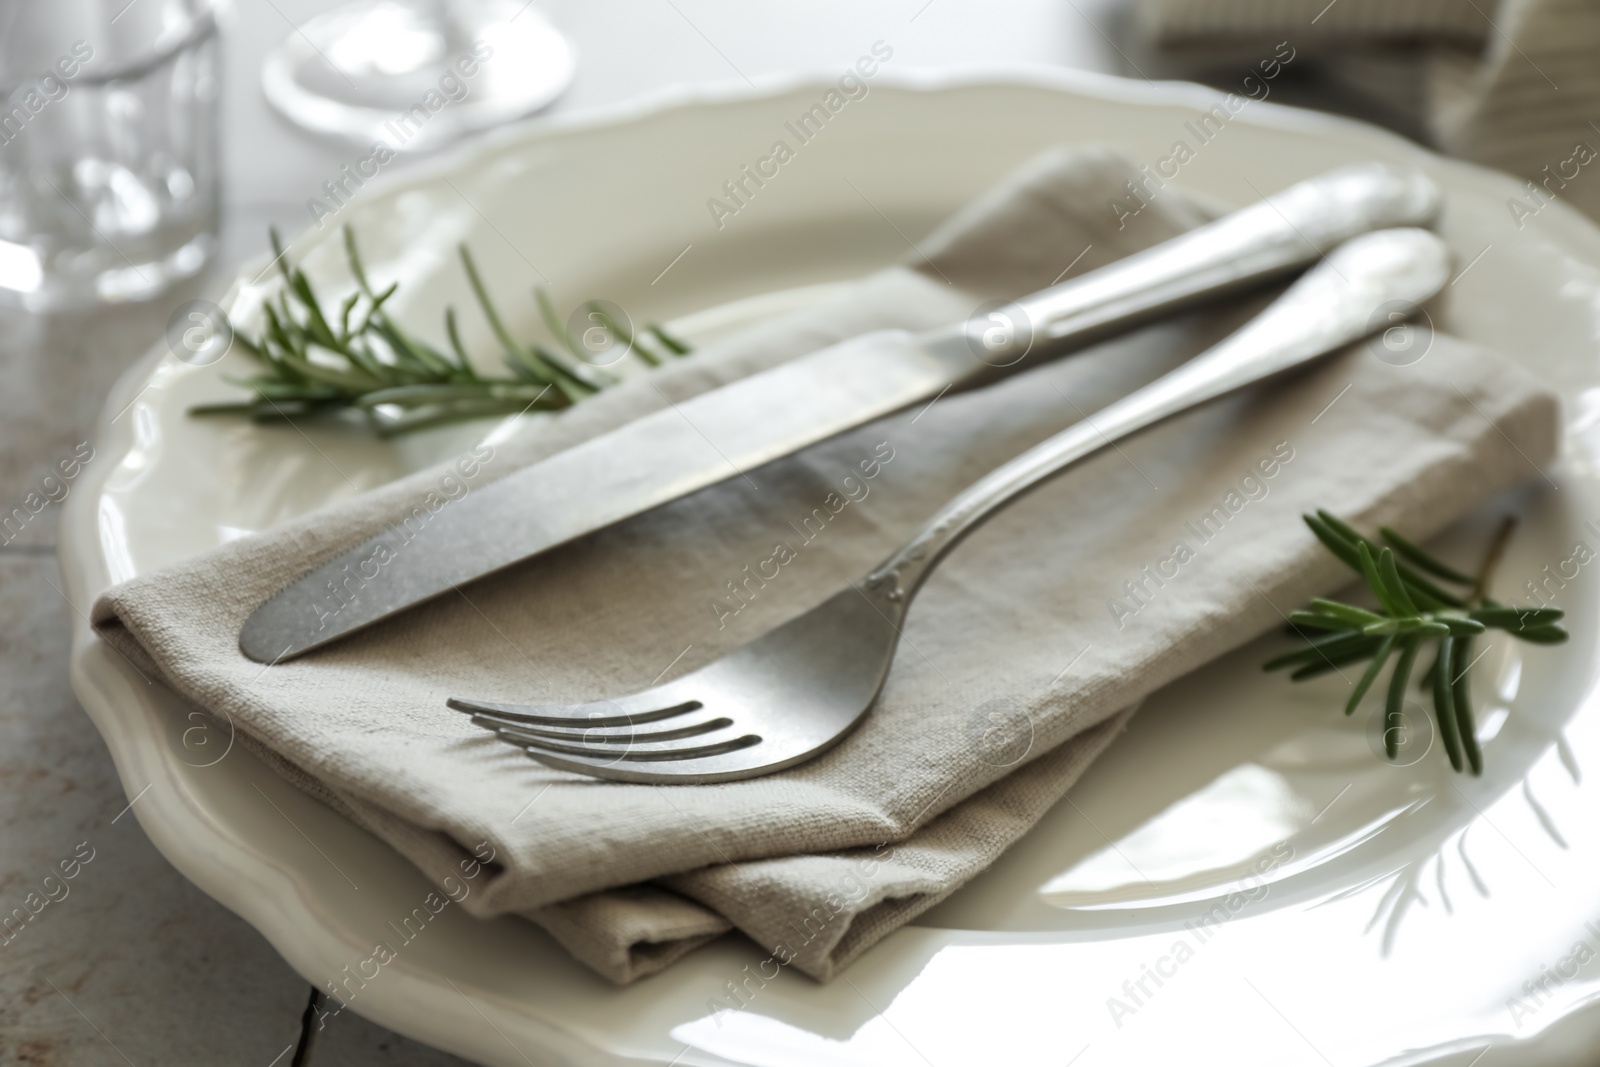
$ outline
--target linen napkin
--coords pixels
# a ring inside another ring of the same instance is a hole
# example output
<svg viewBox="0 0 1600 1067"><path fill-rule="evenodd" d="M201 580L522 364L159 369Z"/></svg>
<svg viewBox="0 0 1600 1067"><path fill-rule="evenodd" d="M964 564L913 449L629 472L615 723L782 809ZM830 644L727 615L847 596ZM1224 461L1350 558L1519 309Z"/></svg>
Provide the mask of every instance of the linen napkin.
<svg viewBox="0 0 1600 1067"><path fill-rule="evenodd" d="M1558 198L1600 219L1600 182L1590 165L1600 158L1600 74L1600 6L1589 0L1311 0L1139 0L1135 27L1155 62L1188 67L1190 74L1260 98L1274 90L1256 67L1258 59L1272 61L1274 74L1285 55L1293 55L1285 85L1300 76L1315 88L1294 102L1351 111L1364 118L1383 122L1446 152L1519 175L1535 186L1506 205L1518 222ZM1253 76L1241 88L1239 70Z"/></svg>
<svg viewBox="0 0 1600 1067"><path fill-rule="evenodd" d="M475 486L665 405L871 327L927 327L965 318L984 299L1019 295L1167 238L1204 218L1176 189L1130 220L1109 208L1136 167L1104 149L1057 150L1034 160L918 244L915 255L817 306L750 330L591 399L455 466L441 466L108 591L92 614L103 637L200 708L226 710L247 740L289 778L390 843L436 881L478 875L464 906L478 915L524 913L594 969L620 983L653 972L730 927L743 931L777 962L823 980L982 869L1047 810L1112 739L1142 697L1273 626L1306 596L1342 585L1347 577L1299 523L1299 513L1323 505L1366 527L1384 521L1422 538L1498 489L1536 475L1555 450L1557 411L1553 396L1507 360L1440 335L1420 362L1393 367L1362 344L1297 376L1219 402L1110 449L1011 506L950 555L919 596L883 695L859 729L824 757L766 778L702 786L658 787L605 782L546 769L443 706L449 695L559 703L627 692L699 666L815 604L888 554L943 502L981 474L1190 356L1242 319L1239 307L1185 317L873 424L547 554L306 657L265 669L238 653L235 636L250 610L305 569L388 526L450 481Z"/></svg>

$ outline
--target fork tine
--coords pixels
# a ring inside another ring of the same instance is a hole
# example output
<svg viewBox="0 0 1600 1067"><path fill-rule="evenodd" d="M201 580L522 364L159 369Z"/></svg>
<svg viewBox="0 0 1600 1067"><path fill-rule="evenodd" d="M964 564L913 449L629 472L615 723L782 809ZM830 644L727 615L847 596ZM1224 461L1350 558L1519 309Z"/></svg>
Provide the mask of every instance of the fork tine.
<svg viewBox="0 0 1600 1067"><path fill-rule="evenodd" d="M574 705L546 705L510 704L452 698L445 701L448 707L472 715L481 714L521 724L570 728L581 726L595 728L636 725L658 721L701 709L702 703L693 700L651 710L627 712L611 701L600 701Z"/></svg>
<svg viewBox="0 0 1600 1067"><path fill-rule="evenodd" d="M691 782L698 783L747 776L741 773L708 776L699 772L699 768L719 760L670 763L630 763L612 758L603 760L528 749L523 750L531 759L551 768L597 779L655 785Z"/></svg>
<svg viewBox="0 0 1600 1067"><path fill-rule="evenodd" d="M666 729L640 731L631 726L595 727L564 729L542 726L532 726L490 715L474 714L471 720L476 724L492 731L505 740L515 743L527 738L584 744L607 743L611 744L666 741L701 735L732 725L732 719L720 717Z"/></svg>
<svg viewBox="0 0 1600 1067"><path fill-rule="evenodd" d="M686 745L667 743L633 745L629 746L569 744L531 737L516 742L534 758L544 760L545 754L579 757L603 765L610 765L619 761L638 762L666 762L706 758L740 750L760 743L762 738L755 734L747 734L700 745Z"/></svg>

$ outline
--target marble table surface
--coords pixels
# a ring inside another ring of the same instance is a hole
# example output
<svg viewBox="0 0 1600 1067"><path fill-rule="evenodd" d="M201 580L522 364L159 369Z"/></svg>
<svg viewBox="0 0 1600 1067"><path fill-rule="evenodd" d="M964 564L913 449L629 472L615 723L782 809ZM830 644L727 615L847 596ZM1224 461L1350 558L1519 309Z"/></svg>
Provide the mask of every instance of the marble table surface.
<svg viewBox="0 0 1600 1067"><path fill-rule="evenodd" d="M56 508L48 508L0 553L0 901L7 912L84 841L94 853L65 898L46 908L0 951L0 1067L132 1065L437 1065L463 1062L344 1012L297 1052L310 988L255 930L178 875L143 835L102 743L68 686L69 620L89 607L65 600L55 555ZM1125 63L1112 41L1119 0L808 0L534 0L577 44L581 60L575 85L553 110L570 113L676 83L749 78L781 70L843 68L867 41L892 37L898 66L932 68L955 63L1033 63L1115 72ZM310 223L305 202L350 155L350 148L314 140L270 113L257 82L265 50L327 5L310 0L235 0L224 35L223 160L225 210L218 261L206 278L148 303L50 320L0 311L0 509L10 511L58 458L90 438L111 383L158 338L172 307L220 288L242 260L261 251L269 223L293 234Z"/></svg>

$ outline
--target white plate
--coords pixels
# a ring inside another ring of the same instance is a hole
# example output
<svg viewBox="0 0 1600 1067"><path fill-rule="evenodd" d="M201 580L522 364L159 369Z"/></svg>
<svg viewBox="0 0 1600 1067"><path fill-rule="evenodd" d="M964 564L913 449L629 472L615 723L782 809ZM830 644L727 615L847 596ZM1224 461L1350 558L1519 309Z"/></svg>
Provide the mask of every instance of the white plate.
<svg viewBox="0 0 1600 1067"><path fill-rule="evenodd" d="M1600 819L1600 712L1592 698L1596 605L1587 573L1560 593L1577 640L1555 652L1495 646L1477 669L1487 776L1454 778L1437 754L1400 769L1372 756L1361 723L1339 717L1333 692L1260 676L1254 646L1160 693L1064 803L992 870L925 918L893 935L828 987L785 973L733 1013L709 1005L765 955L731 937L626 990L611 989L521 920L478 922L451 908L351 997L351 1008L404 1033L486 1063L1012 1064L1224 1062L1235 1064L1469 1062L1487 1043L1518 1042L1517 1063L1566 1063L1600 1027L1600 1012L1579 1010L1600 992L1600 936ZM468 304L451 249L468 239L488 273L521 287L547 274L560 307L597 293L703 341L901 256L917 236L1025 158L1057 142L1109 141L1154 164L1217 97L1204 89L1055 73L907 77L885 74L719 229L705 203L826 91L826 80L790 79L759 88L676 93L590 119L544 123L401 177L348 210L376 274L401 278L402 315L431 332L445 303ZM1517 225L1506 204L1519 185L1354 123L1251 103L1181 171L1184 188L1229 206L1349 160L1381 159L1423 167L1449 191L1443 231L1465 268L1433 314L1441 327L1515 355L1562 389L1570 408L1565 460L1516 499L1528 517L1501 572L1504 590L1567 558L1597 508L1594 348L1600 321L1600 232L1558 204ZM74 636L73 683L111 749L143 827L180 871L256 926L315 985L343 979L429 890L398 854L279 780L225 737L188 736L186 710L159 686L149 686L80 624ZM221 365L196 370L158 352L118 385L95 443L100 453L67 500L62 555L73 601L83 608L105 587L427 464L489 425L384 443L340 429L283 430L184 418L187 405L228 395ZM291 254L336 286L344 276L334 226L296 239ZM247 276L228 298L244 311L262 295ZM1187 925L1220 903L1225 920L1206 932Z"/></svg>

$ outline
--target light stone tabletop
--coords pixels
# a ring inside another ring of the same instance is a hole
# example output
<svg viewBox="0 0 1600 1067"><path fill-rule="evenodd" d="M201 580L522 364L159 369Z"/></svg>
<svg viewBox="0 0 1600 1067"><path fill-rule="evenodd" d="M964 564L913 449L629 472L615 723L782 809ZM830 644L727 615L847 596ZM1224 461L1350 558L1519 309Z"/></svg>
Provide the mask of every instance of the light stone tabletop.
<svg viewBox="0 0 1600 1067"><path fill-rule="evenodd" d="M55 556L57 509L49 506L0 552L0 889L0 913L8 913L64 861L87 856L65 897L47 906L0 950L0 1067L176 1065L437 1065L463 1062L344 1012L314 1034L306 1053L297 1052L310 988L256 931L178 875L144 836L102 742L71 692L68 677L69 620L89 606L66 602ZM1116 72L1126 65L1113 42L1119 0L719 0L533 0L578 45L578 78L553 111L572 113L680 82L741 80L784 70L841 71L874 39L892 40L898 68L934 68L955 63L1032 63ZM314 140L270 113L257 82L265 50L329 4L306 0L235 0L224 31L223 166L224 223L218 263L205 279L146 304L50 320L0 312L0 512L10 513L58 460L92 440L98 414L112 382L158 340L171 309L186 299L219 291L243 259L261 252L269 223L292 235L312 223L306 201L359 150Z"/></svg>

